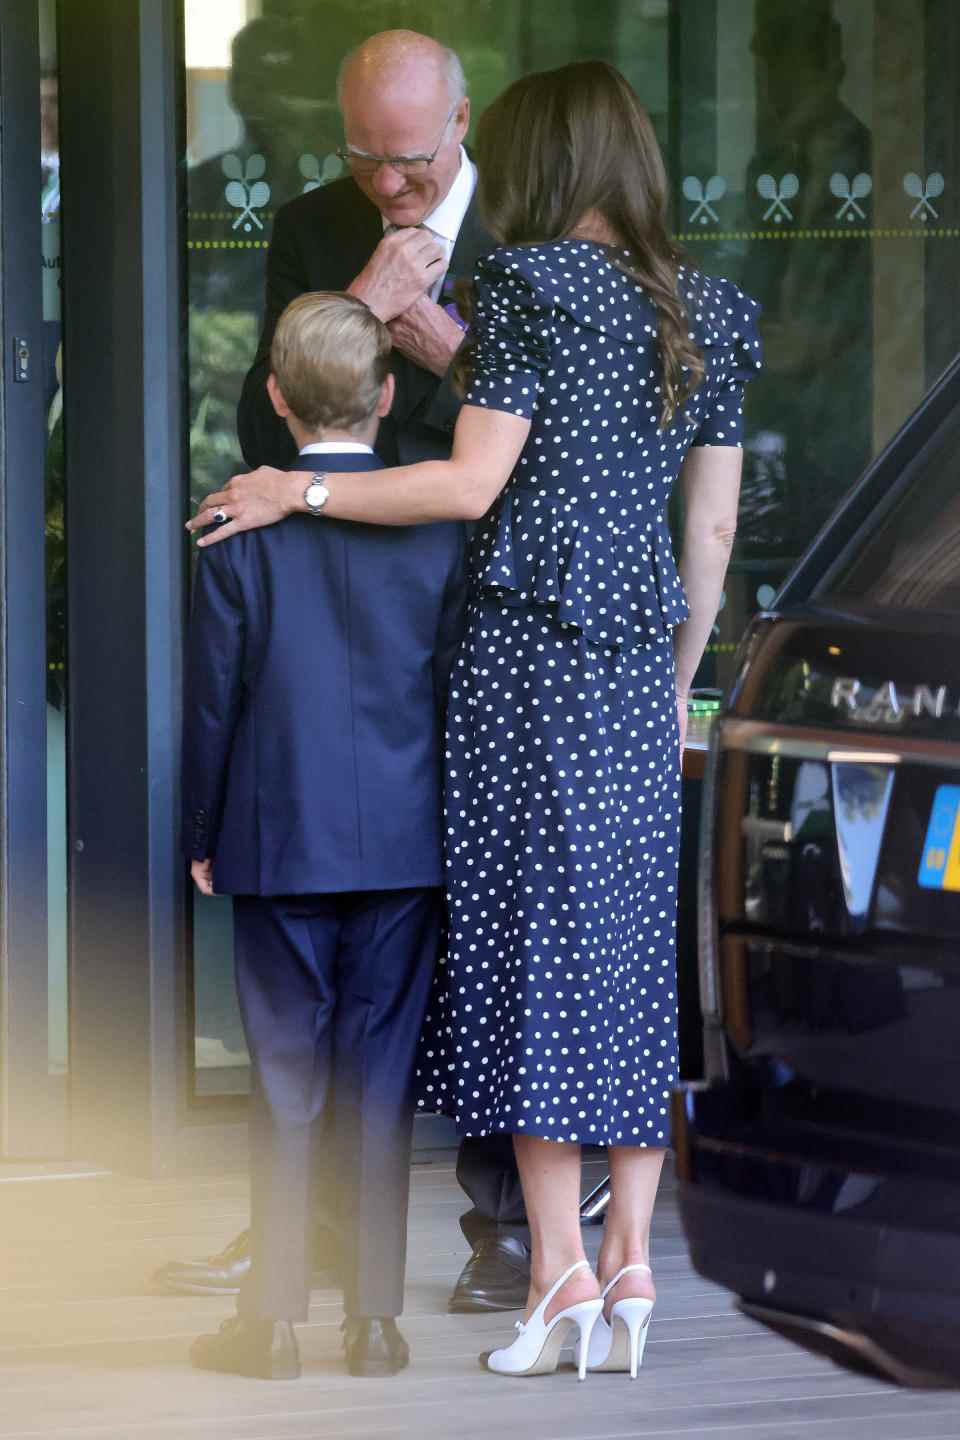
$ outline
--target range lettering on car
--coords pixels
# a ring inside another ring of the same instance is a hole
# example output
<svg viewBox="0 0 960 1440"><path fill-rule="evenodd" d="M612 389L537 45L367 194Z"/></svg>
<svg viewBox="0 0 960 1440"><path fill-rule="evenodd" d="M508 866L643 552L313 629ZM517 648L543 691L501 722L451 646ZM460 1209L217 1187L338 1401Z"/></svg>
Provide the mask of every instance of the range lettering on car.
<svg viewBox="0 0 960 1440"><path fill-rule="evenodd" d="M893 680L887 680L876 686L869 685L855 677L838 677L832 682L831 701L833 708L846 711L860 723L896 726L909 717L920 718L925 716L935 719L960 717L960 704L945 685L936 686L924 684L900 686Z"/></svg>

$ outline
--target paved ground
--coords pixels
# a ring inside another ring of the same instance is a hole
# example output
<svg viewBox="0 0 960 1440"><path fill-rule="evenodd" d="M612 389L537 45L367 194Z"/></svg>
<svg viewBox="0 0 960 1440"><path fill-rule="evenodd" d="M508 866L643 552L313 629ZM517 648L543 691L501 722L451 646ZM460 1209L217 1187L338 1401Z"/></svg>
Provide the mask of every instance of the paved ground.
<svg viewBox="0 0 960 1440"><path fill-rule="evenodd" d="M906 1392L841 1371L796 1349L738 1315L725 1295L700 1280L690 1268L668 1189L657 1217L655 1258L660 1297L640 1379L632 1385L625 1376L592 1376L581 1386L569 1366L555 1376L526 1381L498 1379L479 1370L477 1353L509 1337L512 1317L449 1317L445 1301L466 1252L456 1221L461 1205L449 1156L414 1171L407 1317L403 1323L415 1356L411 1371L391 1381L354 1380L342 1372L339 1355L339 1306L335 1294L318 1291L300 1342L306 1371L302 1381L270 1384L196 1373L186 1364L188 1342L199 1331L215 1327L231 1307L216 1300L155 1298L144 1293L144 1277L170 1255L202 1254L218 1247L246 1222L246 1185L241 1179L142 1182L112 1178L0 1184L0 1440L76 1437L96 1440L335 1440L339 1437L407 1436L475 1440L517 1436L527 1440L623 1440L629 1437L706 1437L715 1440L923 1440L927 1437L960 1437L960 1393Z"/></svg>

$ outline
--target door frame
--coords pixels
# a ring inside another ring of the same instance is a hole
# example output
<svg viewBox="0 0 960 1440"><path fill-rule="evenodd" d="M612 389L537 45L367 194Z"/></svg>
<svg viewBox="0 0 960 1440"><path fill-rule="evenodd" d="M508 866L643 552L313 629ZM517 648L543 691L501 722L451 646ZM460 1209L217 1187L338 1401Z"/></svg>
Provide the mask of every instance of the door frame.
<svg viewBox="0 0 960 1440"><path fill-rule="evenodd" d="M45 497L46 418L43 388L44 347L42 293L40 199L40 69L38 0L5 0L0 15L0 327L3 348L0 453L3 529L0 557L3 594L2 651L2 725L0 875L0 1154L5 1158L47 1159L67 1154L66 1082L49 1071L47 864L47 781ZM28 378L19 382L15 377L15 338L27 347Z"/></svg>
<svg viewBox="0 0 960 1440"><path fill-rule="evenodd" d="M64 341L64 414L67 451L68 610L70 670L69 799L70 821L71 1043L70 1093L72 1154L121 1170L154 1175L177 1170L181 1133L186 1127L184 866L179 853L179 744L187 540L183 528L186 490L179 191L178 4L170 0L59 0L60 115L62 124L63 270L68 313Z"/></svg>

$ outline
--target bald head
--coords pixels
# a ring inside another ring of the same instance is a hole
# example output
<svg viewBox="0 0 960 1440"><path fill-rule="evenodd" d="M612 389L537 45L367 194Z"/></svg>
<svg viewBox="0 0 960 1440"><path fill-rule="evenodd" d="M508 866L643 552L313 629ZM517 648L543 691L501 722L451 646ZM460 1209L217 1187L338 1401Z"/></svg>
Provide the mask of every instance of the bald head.
<svg viewBox="0 0 960 1440"><path fill-rule="evenodd" d="M448 194L462 164L460 148L469 126L470 109L462 68L455 53L427 36L406 30L391 30L370 37L346 57L339 72L338 95L348 153L359 157L351 166L355 182L388 222L401 227L419 225ZM417 165L405 163L411 157Z"/></svg>
<svg viewBox="0 0 960 1440"><path fill-rule="evenodd" d="M463 100L466 94L466 84L461 62L455 52L428 36L409 30L390 30L373 35L346 55L340 66L337 89L338 101L342 110L346 95L358 87L365 90L371 87L404 90L409 95L425 88L444 87L451 108Z"/></svg>

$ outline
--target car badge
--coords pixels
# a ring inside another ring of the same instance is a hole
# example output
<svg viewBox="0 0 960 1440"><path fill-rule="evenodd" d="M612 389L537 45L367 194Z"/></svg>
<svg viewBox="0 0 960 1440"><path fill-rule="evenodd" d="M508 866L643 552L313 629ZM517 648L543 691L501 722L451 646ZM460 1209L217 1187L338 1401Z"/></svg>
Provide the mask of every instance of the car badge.
<svg viewBox="0 0 960 1440"><path fill-rule="evenodd" d="M909 718L919 719L925 717L938 720L956 717L960 712L960 707L945 685L935 686L924 684L909 686L898 685L894 680L888 680L876 686L872 686L855 677L838 677L833 680L831 691L831 703L834 708L845 712L858 723L868 725L899 726Z"/></svg>

